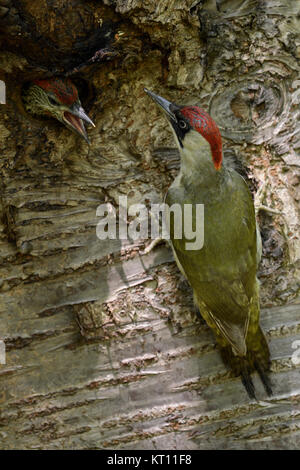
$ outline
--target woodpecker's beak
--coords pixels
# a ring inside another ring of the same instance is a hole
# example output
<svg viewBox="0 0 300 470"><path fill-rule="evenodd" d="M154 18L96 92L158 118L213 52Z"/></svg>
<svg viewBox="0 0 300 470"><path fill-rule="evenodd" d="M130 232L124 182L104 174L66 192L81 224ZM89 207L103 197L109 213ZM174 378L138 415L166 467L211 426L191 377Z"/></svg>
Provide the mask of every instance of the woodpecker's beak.
<svg viewBox="0 0 300 470"><path fill-rule="evenodd" d="M144 89L144 90L154 101L164 112L165 114L169 119L170 120L177 121L176 117L174 113L175 110L180 109L180 107L160 96L145 88Z"/></svg>
<svg viewBox="0 0 300 470"><path fill-rule="evenodd" d="M85 121L89 124L95 127L95 126L91 119L87 115L84 110L80 105L75 104L67 111L63 112L63 118L67 126L80 135L85 139L87 143L90 143L87 134L83 121Z"/></svg>

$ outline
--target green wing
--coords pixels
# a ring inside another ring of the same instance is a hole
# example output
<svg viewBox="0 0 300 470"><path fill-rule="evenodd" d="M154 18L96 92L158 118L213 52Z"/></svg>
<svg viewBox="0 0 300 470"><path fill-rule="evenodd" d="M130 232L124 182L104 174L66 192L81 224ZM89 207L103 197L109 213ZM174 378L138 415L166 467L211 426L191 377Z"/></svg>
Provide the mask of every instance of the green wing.
<svg viewBox="0 0 300 470"><path fill-rule="evenodd" d="M237 353L244 355L246 351L246 337L251 314L258 313L258 287L256 277L257 255L256 227L254 206L250 192L243 178L234 171L229 171L222 189L221 199L217 194L202 193L201 188L170 188L165 200L169 206L175 203L180 203L182 207L187 203L197 204L204 203L204 245L202 249L197 251L189 251L185 249L185 243L189 241L184 238L180 240L174 239L174 221L171 217L170 234L175 258L179 267L192 286L196 302L208 324L217 330L232 346ZM195 216L193 218L194 228L196 225Z"/></svg>

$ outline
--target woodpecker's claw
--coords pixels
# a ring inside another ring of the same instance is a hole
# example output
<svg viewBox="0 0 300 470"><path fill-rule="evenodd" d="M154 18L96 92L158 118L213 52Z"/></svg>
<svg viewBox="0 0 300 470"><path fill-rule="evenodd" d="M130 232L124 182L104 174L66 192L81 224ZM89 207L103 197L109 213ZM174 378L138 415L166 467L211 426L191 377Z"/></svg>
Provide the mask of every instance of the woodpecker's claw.
<svg viewBox="0 0 300 470"><path fill-rule="evenodd" d="M166 241L162 238L157 238L153 240L152 241L141 253L143 255L145 255L149 253L159 244L164 241Z"/></svg>

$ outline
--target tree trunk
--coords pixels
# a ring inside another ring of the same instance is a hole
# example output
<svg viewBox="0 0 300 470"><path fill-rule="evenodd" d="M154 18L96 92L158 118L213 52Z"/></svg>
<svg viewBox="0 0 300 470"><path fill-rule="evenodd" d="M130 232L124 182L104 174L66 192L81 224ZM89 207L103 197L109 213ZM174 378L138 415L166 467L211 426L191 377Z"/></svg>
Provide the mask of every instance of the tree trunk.
<svg viewBox="0 0 300 470"><path fill-rule="evenodd" d="M299 302L300 225L299 112L300 2L295 0L215 0L203 1L147 0L62 0L56 1L0 0L0 78L7 84L6 104L1 104L0 141L1 150L0 337L6 346L6 364L0 364L0 449L216 449L290 449L300 447L299 420L300 307ZM143 90L144 86L179 104L197 104L208 110L221 128L225 157L238 161L254 194L261 188L261 203L281 213L258 212L263 241L263 255L259 273L261 285L261 323L271 345L273 396L268 400L257 376L253 376L259 401L250 401L239 379L224 367L209 327L200 322L193 306L191 289L181 275L167 246L160 245L148 254L141 253L148 240L98 240L96 208L105 201L118 207L118 196L127 196L128 204L161 202L179 167L179 157L167 123ZM21 93L28 80L66 74L77 84L83 104L97 128L88 130L91 146L54 120L33 119L23 109Z"/></svg>

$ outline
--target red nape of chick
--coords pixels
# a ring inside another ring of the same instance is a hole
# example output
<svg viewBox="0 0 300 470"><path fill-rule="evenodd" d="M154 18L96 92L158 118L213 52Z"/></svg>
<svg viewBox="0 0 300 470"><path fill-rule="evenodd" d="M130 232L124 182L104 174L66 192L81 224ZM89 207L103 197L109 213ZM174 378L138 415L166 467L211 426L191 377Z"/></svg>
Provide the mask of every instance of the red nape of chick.
<svg viewBox="0 0 300 470"><path fill-rule="evenodd" d="M78 101L78 93L77 89L73 83L67 78L63 79L57 78L50 79L34 80L34 83L39 86L46 91L52 92L56 96L60 103L67 106L71 106L73 104Z"/></svg>

